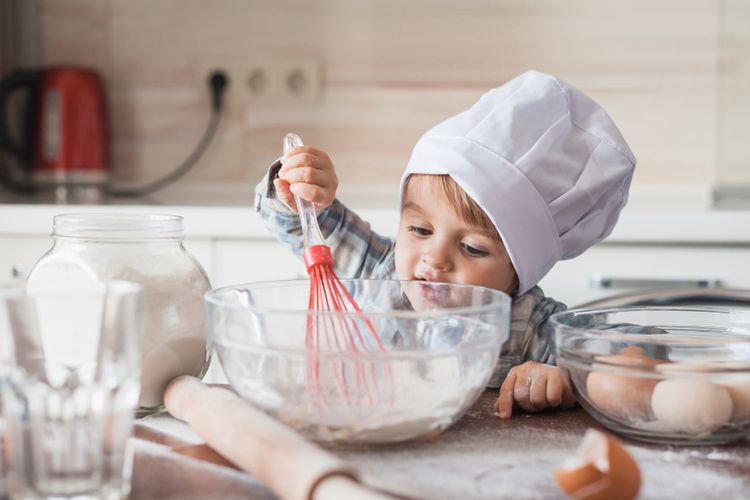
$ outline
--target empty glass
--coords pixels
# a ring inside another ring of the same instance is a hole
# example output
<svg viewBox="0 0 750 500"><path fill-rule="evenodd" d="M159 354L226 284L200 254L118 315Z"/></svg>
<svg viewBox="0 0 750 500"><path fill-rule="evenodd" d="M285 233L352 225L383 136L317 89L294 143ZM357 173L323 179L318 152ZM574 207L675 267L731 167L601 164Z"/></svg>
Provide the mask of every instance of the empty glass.
<svg viewBox="0 0 750 500"><path fill-rule="evenodd" d="M106 283L17 285L0 288L0 355L3 351L10 360L2 387L2 407L4 412L7 467L4 483L11 498L86 498L113 499L126 497L129 493L132 464L132 423L140 388L140 372L141 286L132 282L115 281Z"/></svg>

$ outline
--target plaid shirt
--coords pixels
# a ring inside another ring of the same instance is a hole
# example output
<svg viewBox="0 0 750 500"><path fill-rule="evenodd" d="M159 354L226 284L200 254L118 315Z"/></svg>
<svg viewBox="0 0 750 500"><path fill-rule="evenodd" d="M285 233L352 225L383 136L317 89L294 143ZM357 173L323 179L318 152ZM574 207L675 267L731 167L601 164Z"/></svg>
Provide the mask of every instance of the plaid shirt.
<svg viewBox="0 0 750 500"><path fill-rule="evenodd" d="M337 199L317 215L321 231L332 251L337 275L352 278L377 278L382 279L395 278L394 241L373 232L370 225ZM499 361L487 386L494 389L500 386L510 368L529 360L554 364L554 351L552 330L545 320L554 313L566 309L565 305L545 296L538 286L512 299L510 336L501 349ZM281 241L289 245L296 255L301 255L303 247L300 218L283 203L275 198L273 187L267 176L255 187L256 200L255 207L269 230ZM270 176L275 173L272 165Z"/></svg>

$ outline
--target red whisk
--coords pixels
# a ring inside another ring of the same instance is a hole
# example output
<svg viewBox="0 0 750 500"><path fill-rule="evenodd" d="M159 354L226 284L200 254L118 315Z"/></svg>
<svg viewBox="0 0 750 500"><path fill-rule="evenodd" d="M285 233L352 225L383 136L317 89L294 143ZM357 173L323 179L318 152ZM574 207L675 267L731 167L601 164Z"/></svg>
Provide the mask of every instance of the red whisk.
<svg viewBox="0 0 750 500"><path fill-rule="evenodd" d="M387 352L370 319L365 316L357 303L335 274L332 253L321 233L313 203L294 195L300 218L304 240L303 258L310 278L310 291L308 303L309 312L306 325L306 348L308 359L308 375L311 382L309 386L316 402L326 405L327 398L321 385L321 348L325 359L330 359L330 371L336 387L350 406L363 404L370 407L390 397L390 368L387 363L382 364L367 356L369 351ZM289 133L284 138L284 154L295 147L304 145L296 134ZM382 365L382 373L387 380L378 380L378 365Z"/></svg>

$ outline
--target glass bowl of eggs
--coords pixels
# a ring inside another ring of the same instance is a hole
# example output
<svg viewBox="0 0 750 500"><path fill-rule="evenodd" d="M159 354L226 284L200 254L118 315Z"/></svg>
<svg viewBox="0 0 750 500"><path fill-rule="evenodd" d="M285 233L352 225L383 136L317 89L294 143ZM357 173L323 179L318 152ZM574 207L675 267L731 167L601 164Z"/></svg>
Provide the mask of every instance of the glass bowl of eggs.
<svg viewBox="0 0 750 500"><path fill-rule="evenodd" d="M750 437L750 309L683 307L614 307L571 310L558 313L549 318L555 332L557 364L569 373L580 403L596 420L609 429L622 435L643 441L674 444L719 444Z"/></svg>
<svg viewBox="0 0 750 500"><path fill-rule="evenodd" d="M314 441L331 445L389 443L436 436L461 417L481 395L498 361L500 349L510 332L510 298L502 292L481 287L428 282L373 279L344 279L340 280L362 310L358 312L337 312L333 306L309 311L311 281L297 280L242 284L211 290L206 296L208 329L229 384L239 395Z"/></svg>

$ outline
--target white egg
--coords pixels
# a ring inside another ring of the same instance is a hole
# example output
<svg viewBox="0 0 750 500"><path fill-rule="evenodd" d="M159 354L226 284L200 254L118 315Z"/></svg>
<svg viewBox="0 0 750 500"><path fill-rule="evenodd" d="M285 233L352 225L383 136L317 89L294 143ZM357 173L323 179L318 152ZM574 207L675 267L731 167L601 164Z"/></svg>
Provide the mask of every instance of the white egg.
<svg viewBox="0 0 750 500"><path fill-rule="evenodd" d="M750 380L740 380L736 381L720 382L728 390L733 403L734 410L731 418L732 422L741 422L745 423L750 420Z"/></svg>
<svg viewBox="0 0 750 500"><path fill-rule="evenodd" d="M692 373L701 372L711 372L710 380L725 387L728 391L733 403L733 412L731 418L732 423L746 422L750 421L750 364L737 362L719 362L681 361L683 362L667 363L657 366L658 370L664 372L688 372ZM720 373L728 369L738 370L735 374L726 374Z"/></svg>
<svg viewBox="0 0 750 500"><path fill-rule="evenodd" d="M724 386L702 381L687 379L673 379L659 382L654 388L651 399L651 407L654 415L665 427L673 432L687 433L699 435L709 433L715 430L728 422L732 416L733 408L732 400L728 391Z"/></svg>

